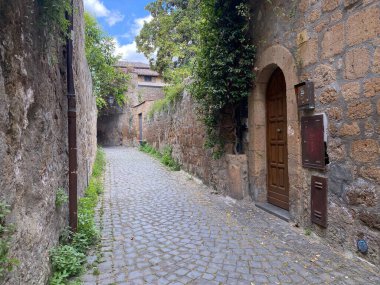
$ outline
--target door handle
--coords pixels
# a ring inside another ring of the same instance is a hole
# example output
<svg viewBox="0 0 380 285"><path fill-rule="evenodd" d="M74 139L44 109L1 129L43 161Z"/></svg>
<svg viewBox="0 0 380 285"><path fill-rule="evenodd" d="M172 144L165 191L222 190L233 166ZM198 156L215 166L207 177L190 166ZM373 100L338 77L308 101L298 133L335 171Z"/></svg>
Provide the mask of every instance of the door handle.
<svg viewBox="0 0 380 285"><path fill-rule="evenodd" d="M277 131L279 134L281 131L281 129L278 128Z"/></svg>

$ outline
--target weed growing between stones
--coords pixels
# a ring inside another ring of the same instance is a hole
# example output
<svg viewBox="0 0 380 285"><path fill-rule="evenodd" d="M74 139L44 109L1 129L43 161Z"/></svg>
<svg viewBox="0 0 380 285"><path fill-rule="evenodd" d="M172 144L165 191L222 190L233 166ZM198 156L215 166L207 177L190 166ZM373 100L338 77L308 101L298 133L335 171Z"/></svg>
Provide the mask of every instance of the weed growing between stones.
<svg viewBox="0 0 380 285"><path fill-rule="evenodd" d="M70 232L62 235L60 240L60 244L49 252L53 271L53 274L50 280L50 285L57 285L66 284L69 278L78 275L83 271L86 258L86 254L90 247L96 245L100 239L100 234L95 223L95 210L98 200L98 195L103 192L103 175L105 168L105 154L103 150L98 148L96 159L94 164L93 171L88 188L86 189L84 197L79 199L78 210L78 231L75 233Z"/></svg>
<svg viewBox="0 0 380 285"><path fill-rule="evenodd" d="M59 208L65 204L68 200L68 196L66 192L63 188L58 188L57 192L56 193L56 197L55 202L56 208Z"/></svg>
<svg viewBox="0 0 380 285"><path fill-rule="evenodd" d="M14 225L6 223L5 218L10 212L10 206L3 202L0 202L0 281L6 273L11 271L14 266L18 264L18 260L9 258L8 254L12 237L14 230Z"/></svg>
<svg viewBox="0 0 380 285"><path fill-rule="evenodd" d="M162 153L160 152L152 146L146 143L145 143L140 146L139 150L143 152L147 153L156 158L160 160L160 162L169 168L170 170L175 171L179 171L180 169L180 165L177 161L176 162L172 156L172 149L169 145L164 148Z"/></svg>

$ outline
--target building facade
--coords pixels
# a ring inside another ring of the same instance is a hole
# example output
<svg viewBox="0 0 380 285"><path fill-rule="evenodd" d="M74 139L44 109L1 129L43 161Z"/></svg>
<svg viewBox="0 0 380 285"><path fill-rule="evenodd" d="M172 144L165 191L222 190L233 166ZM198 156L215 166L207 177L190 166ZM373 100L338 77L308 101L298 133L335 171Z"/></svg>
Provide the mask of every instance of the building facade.
<svg viewBox="0 0 380 285"><path fill-rule="evenodd" d="M164 97L163 88L165 85L160 74L150 69L149 65L144 63L134 62L119 61L116 66L125 72L130 75L131 79L129 88L126 94L127 100L126 104L122 107L114 106L102 114L98 120L98 140L101 145L136 145L145 139L146 129L146 118L151 106L155 101Z"/></svg>

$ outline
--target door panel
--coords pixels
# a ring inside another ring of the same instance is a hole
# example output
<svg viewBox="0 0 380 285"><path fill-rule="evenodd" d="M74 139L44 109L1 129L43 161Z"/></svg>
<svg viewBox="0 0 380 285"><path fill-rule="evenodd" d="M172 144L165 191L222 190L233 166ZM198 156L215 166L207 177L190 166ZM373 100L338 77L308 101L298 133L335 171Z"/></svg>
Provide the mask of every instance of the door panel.
<svg viewBox="0 0 380 285"><path fill-rule="evenodd" d="M286 86L285 79L281 70L280 69L276 69L270 78L267 90L266 102L267 122L267 151L268 173L267 184L268 182L268 202L287 210L289 209L289 189L287 157L287 136L286 95Z"/></svg>

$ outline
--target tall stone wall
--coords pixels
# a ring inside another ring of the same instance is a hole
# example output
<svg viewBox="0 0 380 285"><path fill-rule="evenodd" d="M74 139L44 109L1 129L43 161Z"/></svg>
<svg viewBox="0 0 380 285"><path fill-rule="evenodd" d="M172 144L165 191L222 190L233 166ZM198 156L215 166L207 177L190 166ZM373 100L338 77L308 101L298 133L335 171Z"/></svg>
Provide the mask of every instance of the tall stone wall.
<svg viewBox="0 0 380 285"><path fill-rule="evenodd" d="M168 110L157 113L151 119L145 118L146 125L144 129L145 133L144 137L148 143L162 150L166 146L172 147L172 155L181 165L184 170L193 174L207 184L214 186L220 193L229 193L229 187L227 161L225 157L216 160L212 158L211 151L204 148L205 138L205 129L201 122L197 119L196 112L196 106L191 96L185 91L182 97L174 106L170 106Z"/></svg>
<svg viewBox="0 0 380 285"><path fill-rule="evenodd" d="M368 254L360 256L376 264L380 264L380 151L379 147L380 131L379 125L380 109L380 1L371 0L354 0L350 1L328 0L319 1L311 0L299 1L270 1L252 1L254 16L253 34L257 48L256 85L249 102L250 114L250 152L249 159L251 190L255 195L255 199L266 200L266 172L265 113L265 92L270 74L278 66L285 75L288 119L287 133L288 137L290 193L290 214L293 221L313 230L331 244L349 252L357 252L356 243L358 239L367 240L369 247ZM321 113L326 115L327 153L330 161L325 171L320 171L303 168L301 162L301 146L300 117ZM311 175L326 177L328 181L328 225L326 229L311 223L311 206L310 187ZM314 81L315 88L316 107L314 111L308 112L299 111L293 85L306 80Z"/></svg>
<svg viewBox="0 0 380 285"><path fill-rule="evenodd" d="M19 259L19 264L0 284L46 284L50 270L49 249L57 243L60 232L67 223L67 205L58 210L55 205L56 190L61 187L68 190L68 147L66 81L66 70L63 45L57 34L42 29L39 20L41 16L37 1L28 0L0 1L0 174L0 199L11 206L11 212L7 219L7 223L13 223L15 228L9 257ZM78 98L78 180L79 191L82 192L86 184L87 170L91 170L96 148L96 121L95 100L92 95L90 75L84 55L83 42L83 3L78 0L75 4L75 20L74 59L75 85Z"/></svg>

